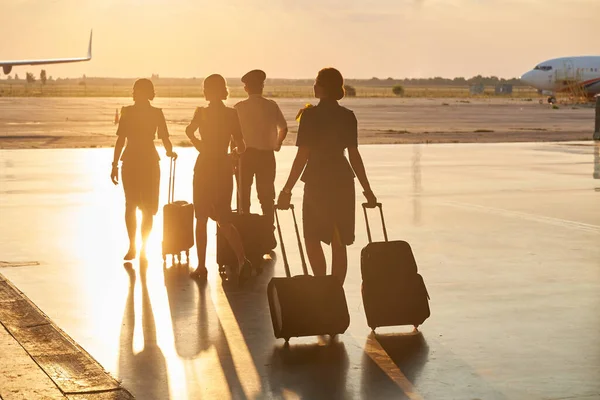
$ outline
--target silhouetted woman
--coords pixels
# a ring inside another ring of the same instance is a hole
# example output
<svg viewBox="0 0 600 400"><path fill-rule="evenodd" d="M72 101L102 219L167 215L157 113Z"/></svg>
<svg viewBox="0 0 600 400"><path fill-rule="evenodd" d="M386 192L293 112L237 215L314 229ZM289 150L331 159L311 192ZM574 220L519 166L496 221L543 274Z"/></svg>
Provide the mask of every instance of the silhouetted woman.
<svg viewBox="0 0 600 400"><path fill-rule="evenodd" d="M301 175L304 183L303 214L304 235L308 256L314 275L326 275L326 262L321 242L332 245L332 274L344 282L347 270L347 254L346 247L354 242L355 216L355 198L354 181L355 173L364 190L364 195L369 203L374 204L377 200L370 187L358 148L357 119L352 111L339 105L338 101L344 97L343 78L340 72L333 68L326 68L319 71L314 87L315 98L320 99L319 105L302 109L297 139L298 150L288 180L278 198L278 205L283 208L289 205L292 189ZM345 149L348 149L349 162L345 155Z"/></svg>
<svg viewBox="0 0 600 400"><path fill-rule="evenodd" d="M136 211L139 207L142 213L142 222L141 226L142 242L141 256L145 257L146 244L153 224L153 217L158 209L160 176L159 157L154 144L155 134L161 139L169 157L177 157L172 148L164 115L161 109L153 107L149 102L155 98L154 87L151 81L147 79L138 79L133 86L133 95L134 105L122 108L117 134L118 138L115 145L111 176L113 183L118 185L118 162L120 158L123 162L121 176L124 188L126 205L125 214L125 219L129 240L129 249L124 258L130 260L136 258L136 232L137 228ZM127 145L121 157L121 153L125 144Z"/></svg>
<svg viewBox="0 0 600 400"><path fill-rule="evenodd" d="M243 280L251 271L251 266L245 255L244 249L239 234L231 222L231 203L233 188L233 166L231 156L228 152L232 140L237 154L243 153L246 147L242 135L238 117L236 110L225 106L223 102L229 96L225 79L220 75L214 74L207 77L204 81L204 96L209 103L208 107L198 107L191 122L186 129L186 133L199 153L194 169L193 190L195 212L197 221L196 228L196 243L199 265L191 275L205 280L207 273L205 264L207 239L207 223L209 217L218 223L219 228L235 253L238 260L238 272ZM194 136L195 130L199 131L200 139Z"/></svg>

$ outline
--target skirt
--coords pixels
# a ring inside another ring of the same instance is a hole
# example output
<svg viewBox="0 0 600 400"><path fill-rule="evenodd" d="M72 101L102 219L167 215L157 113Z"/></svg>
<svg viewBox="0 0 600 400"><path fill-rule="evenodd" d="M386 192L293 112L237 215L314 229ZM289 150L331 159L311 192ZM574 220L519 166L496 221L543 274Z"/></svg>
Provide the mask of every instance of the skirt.
<svg viewBox="0 0 600 400"><path fill-rule="evenodd" d="M226 222L230 220L232 211L231 206L233 187L233 171L231 163L228 158L215 162L212 159L204 160L199 156L194 170L193 185L193 199L196 217L208 217L218 222Z"/></svg>
<svg viewBox="0 0 600 400"><path fill-rule="evenodd" d="M121 177L125 195L126 204L127 206L139 208L143 212L150 213L154 215L158 212L160 177L160 169L158 161L154 162L123 162Z"/></svg>
<svg viewBox="0 0 600 400"><path fill-rule="evenodd" d="M317 240L331 245L336 231L342 245L351 245L355 239L355 196L354 179L346 181L339 181L334 185L325 185L305 182L303 202L303 227L305 239Z"/></svg>

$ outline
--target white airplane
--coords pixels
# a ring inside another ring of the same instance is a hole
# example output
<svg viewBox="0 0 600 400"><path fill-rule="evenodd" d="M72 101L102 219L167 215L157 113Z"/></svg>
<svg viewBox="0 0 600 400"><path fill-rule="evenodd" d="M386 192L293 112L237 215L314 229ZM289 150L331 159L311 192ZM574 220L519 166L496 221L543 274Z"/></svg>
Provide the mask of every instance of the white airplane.
<svg viewBox="0 0 600 400"><path fill-rule="evenodd" d="M4 74L9 74L14 66L31 65L40 65L53 64L72 63L77 62L88 61L92 59L92 32L90 32L90 36L87 56L78 58L47 59L35 60L24 60L4 61L0 61L0 66L2 67Z"/></svg>
<svg viewBox="0 0 600 400"><path fill-rule="evenodd" d="M568 57L552 59L541 63L532 70L522 75L520 79L525 83L538 89L541 93L549 95L548 102L553 103L556 101L555 94L561 92L575 91L591 98L600 92L600 56L582 56L578 57Z"/></svg>

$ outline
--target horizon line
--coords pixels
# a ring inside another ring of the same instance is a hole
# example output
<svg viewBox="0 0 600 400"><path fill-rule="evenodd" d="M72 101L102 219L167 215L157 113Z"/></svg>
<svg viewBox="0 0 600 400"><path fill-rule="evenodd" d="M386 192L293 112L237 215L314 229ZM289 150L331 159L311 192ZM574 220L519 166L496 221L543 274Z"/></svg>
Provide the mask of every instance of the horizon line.
<svg viewBox="0 0 600 400"><path fill-rule="evenodd" d="M508 78L494 75L485 75L479 74L469 77L465 76L447 77L436 76L426 77L410 77L396 78L390 77L382 78L378 77L362 78L344 78L344 81L369 81L374 80L385 81L390 79L395 81L425 79L437 79L452 80L460 78L467 80L480 76L483 78L494 78L508 80L517 79L517 80L521 78L518 76ZM86 76L84 73L82 76L72 77L74 76L64 77L53 77L54 80L59 79L120 79L124 80L145 78L150 79L155 75L160 79L177 79L200 80L206 79L203 77L195 77L161 76L158 74L152 74L149 76L142 75L133 77L129 76L123 76L119 77L115 76ZM316 77L306 78L295 78L273 77L267 77L266 80L288 80L305 81L310 80L314 81ZM223 77L227 80L241 80L241 77ZM14 75L18 75L18 73L6 75L6 77L2 80L7 80L8 76L11 76L14 80ZM25 71L26 74L32 71Z"/></svg>

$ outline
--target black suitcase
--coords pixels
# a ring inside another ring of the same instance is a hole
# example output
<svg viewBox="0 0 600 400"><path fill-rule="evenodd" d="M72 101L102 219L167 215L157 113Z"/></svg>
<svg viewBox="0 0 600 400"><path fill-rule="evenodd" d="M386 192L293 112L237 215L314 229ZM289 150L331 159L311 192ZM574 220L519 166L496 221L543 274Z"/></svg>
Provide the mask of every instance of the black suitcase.
<svg viewBox="0 0 600 400"><path fill-rule="evenodd" d="M281 231L277 210L274 210L284 264L287 277L273 277L267 287L268 300L275 338L284 338L287 343L291 337L322 335L326 334L331 336L344 333L349 325L349 316L347 304L343 287L337 278L331 275L318 277L309 275L293 206L291 205L292 214L302 263L303 275L291 277L289 265Z"/></svg>
<svg viewBox="0 0 600 400"><path fill-rule="evenodd" d="M262 270L261 264L264 256L276 247L276 242L274 236L273 227L268 218L260 214L246 213L241 212L240 201L240 193L238 184L236 182L236 199L237 209L232 212L231 220L238 232L242 241L246 255L259 274ZM228 242L217 227L217 248L216 257L219 268L220 274L224 276L227 267L237 267L238 263L237 257Z"/></svg>
<svg viewBox="0 0 600 400"><path fill-rule="evenodd" d="M368 204L364 203L363 207L369 243L361 250L362 295L368 326L373 330L380 326L412 325L416 328L420 325L430 316L429 297L423 278L418 272L417 265L410 246L406 241L389 241L387 234L381 203L377 203L380 212L385 242L373 242L369 225L367 213Z"/></svg>
<svg viewBox="0 0 600 400"><path fill-rule="evenodd" d="M174 201L175 172L176 162L174 158L171 157L169 177L169 184L168 203L163 208L163 231L162 252L164 264L168 255L172 255L174 263L183 261L182 253L186 253L186 260L189 265L189 250L194 244L194 209L193 205L185 201Z"/></svg>

